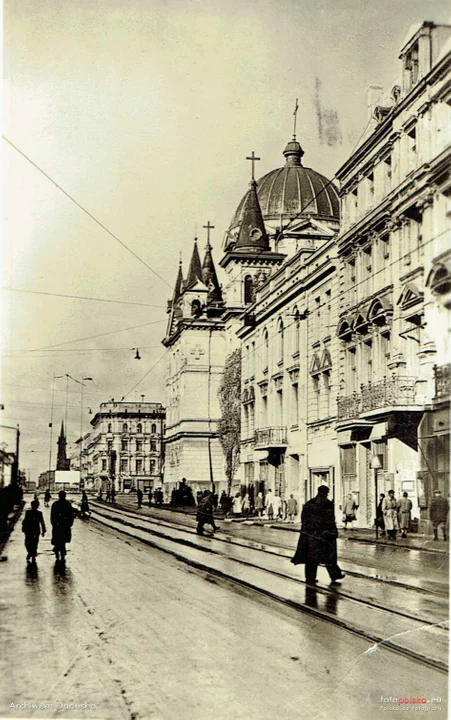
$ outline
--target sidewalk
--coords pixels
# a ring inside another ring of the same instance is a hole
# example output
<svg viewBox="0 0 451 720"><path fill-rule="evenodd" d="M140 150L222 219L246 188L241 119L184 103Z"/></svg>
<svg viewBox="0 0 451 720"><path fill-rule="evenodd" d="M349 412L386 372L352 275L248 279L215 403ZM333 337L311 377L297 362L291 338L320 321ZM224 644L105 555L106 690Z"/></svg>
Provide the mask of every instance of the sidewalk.
<svg viewBox="0 0 451 720"><path fill-rule="evenodd" d="M376 540L374 529L355 529L346 531L339 527L339 539L344 540L386 546L403 549L412 549L443 554L449 554L449 543L441 540L435 541L429 536L415 534L403 539L399 532L396 541L389 540L385 537L380 537ZM292 524L283 521L277 522L257 517L246 518L242 517L225 517L219 512L215 512L214 517L226 525L233 524L260 527L275 530L299 533L299 521ZM142 509L138 511L136 499L121 495L115 506L148 514L151 509L174 515L180 514L195 517L197 509L196 507L177 508L166 505L158 507L154 505L150 508L147 503L143 503Z"/></svg>

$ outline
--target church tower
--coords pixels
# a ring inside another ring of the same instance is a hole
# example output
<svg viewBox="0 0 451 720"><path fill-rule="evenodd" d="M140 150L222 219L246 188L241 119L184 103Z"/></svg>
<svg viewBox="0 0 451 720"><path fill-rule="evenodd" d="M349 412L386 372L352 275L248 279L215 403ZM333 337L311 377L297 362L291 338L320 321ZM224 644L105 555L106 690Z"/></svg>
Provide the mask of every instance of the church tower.
<svg viewBox="0 0 451 720"><path fill-rule="evenodd" d="M56 470L70 470L70 461L67 457L66 451L67 443L65 435L64 424L62 420L60 434L57 442L58 448Z"/></svg>
<svg viewBox="0 0 451 720"><path fill-rule="evenodd" d="M222 317L224 310L224 302L213 259L210 237L212 226L207 223L207 244L204 257L201 263L197 241L195 240L188 272L185 279L180 264L172 299L168 303L168 325L163 344L169 350L166 377L167 400L165 440L165 489L170 492L184 476L194 490L211 489L215 487L216 493L222 490L225 478L223 454L217 431L217 425L220 415L218 392L225 360L225 332Z"/></svg>
<svg viewBox="0 0 451 720"><path fill-rule="evenodd" d="M236 331L241 324L240 318L245 312L247 307L254 302L256 288L266 280L274 269L282 263L286 255L271 250L270 241L264 222L257 191L258 185L254 176L254 164L257 159L253 152L251 157L246 159L252 160L252 177L249 190L240 209L241 213L241 221L237 233L234 238L229 237L226 245L224 257L220 260L220 265L226 272L228 277L224 292L226 307L224 315L227 338L227 354L233 351L239 342L236 336Z"/></svg>

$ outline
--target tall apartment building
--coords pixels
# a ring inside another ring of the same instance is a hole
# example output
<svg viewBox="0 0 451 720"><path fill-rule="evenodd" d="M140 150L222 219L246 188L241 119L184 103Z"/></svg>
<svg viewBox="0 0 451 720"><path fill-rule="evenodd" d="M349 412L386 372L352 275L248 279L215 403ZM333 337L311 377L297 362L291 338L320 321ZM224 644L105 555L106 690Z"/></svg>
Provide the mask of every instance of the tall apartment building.
<svg viewBox="0 0 451 720"><path fill-rule="evenodd" d="M449 226L450 100L451 27L424 22L401 49L402 80L393 87L388 99L378 87L372 89L369 105L372 116L372 126L361 144L337 173L341 185L342 227L338 243L339 281L337 338L339 343L339 388L337 430L341 456L341 472L344 494L352 490L358 497L360 526L370 526L373 522L377 494L393 487L397 496L406 490L414 503L413 514L427 520L429 503L435 486L448 493L449 473L438 477L419 442L421 423L437 398L434 366L445 362L446 326L439 327L439 304L434 299L434 266L449 267L450 230ZM448 452L444 440L440 446L440 464L449 454L449 424L448 420Z"/></svg>
<svg viewBox="0 0 451 720"><path fill-rule="evenodd" d="M163 448L163 440L165 420L165 409L160 403L146 402L117 402L113 400L101 404L99 409L91 421L92 431L77 441L78 449L82 441L81 460L81 481L85 488L94 488L105 491L113 488L119 492L141 488L144 491L153 487L159 487L162 483L164 455ZM80 449L73 455L79 467Z"/></svg>

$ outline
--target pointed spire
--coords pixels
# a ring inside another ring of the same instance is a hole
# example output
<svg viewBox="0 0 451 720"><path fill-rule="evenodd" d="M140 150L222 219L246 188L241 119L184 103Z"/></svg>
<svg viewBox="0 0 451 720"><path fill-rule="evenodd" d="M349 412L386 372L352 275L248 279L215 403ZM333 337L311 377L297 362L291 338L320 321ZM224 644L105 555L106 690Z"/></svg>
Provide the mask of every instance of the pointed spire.
<svg viewBox="0 0 451 720"><path fill-rule="evenodd" d="M60 438L65 438L64 423L63 419L61 423Z"/></svg>
<svg viewBox="0 0 451 720"><path fill-rule="evenodd" d="M173 303L176 303L180 296L183 286L183 281L182 260L180 256L178 273L174 289L173 298Z"/></svg>
<svg viewBox="0 0 451 720"><path fill-rule="evenodd" d="M204 259L202 266L202 275L204 283L209 290L208 299L214 301L222 301L222 292L218 280L212 255L212 247L208 241Z"/></svg>
<svg viewBox="0 0 451 720"><path fill-rule="evenodd" d="M195 238L193 251L186 281L185 286L187 289L193 285L198 281L203 282L202 269L197 244L197 238Z"/></svg>
<svg viewBox="0 0 451 720"><path fill-rule="evenodd" d="M246 197L242 213L242 221L238 237L235 248L255 249L257 251L270 251L269 240L266 231L257 192L257 182L253 179L250 184L250 189Z"/></svg>

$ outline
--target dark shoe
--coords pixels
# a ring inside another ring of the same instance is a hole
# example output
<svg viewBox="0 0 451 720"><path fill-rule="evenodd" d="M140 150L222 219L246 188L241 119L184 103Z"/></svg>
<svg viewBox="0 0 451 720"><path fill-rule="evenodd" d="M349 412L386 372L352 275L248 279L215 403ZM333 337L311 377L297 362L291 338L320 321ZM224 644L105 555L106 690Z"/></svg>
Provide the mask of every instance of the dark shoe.
<svg viewBox="0 0 451 720"><path fill-rule="evenodd" d="M402 533L401 537L403 538L407 538L407 534L406 533Z"/></svg>
<svg viewBox="0 0 451 720"><path fill-rule="evenodd" d="M305 581L307 585L314 585L318 583L318 580L316 579L307 579L307 577Z"/></svg>
<svg viewBox="0 0 451 720"><path fill-rule="evenodd" d="M340 573L342 574L335 576L332 578L331 579L332 583L334 583L345 578L346 577L344 573Z"/></svg>

